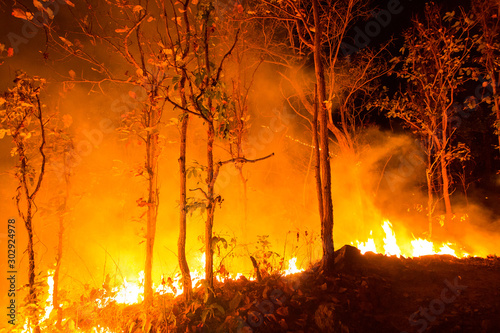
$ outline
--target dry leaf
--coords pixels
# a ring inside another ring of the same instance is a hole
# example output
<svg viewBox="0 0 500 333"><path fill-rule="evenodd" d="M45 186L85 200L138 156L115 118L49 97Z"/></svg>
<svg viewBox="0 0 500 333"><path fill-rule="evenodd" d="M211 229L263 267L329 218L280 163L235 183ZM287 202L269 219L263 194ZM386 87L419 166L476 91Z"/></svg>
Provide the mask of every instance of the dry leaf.
<svg viewBox="0 0 500 333"><path fill-rule="evenodd" d="M66 4L72 7L75 7L74 3L69 0L64 0Z"/></svg>
<svg viewBox="0 0 500 333"><path fill-rule="evenodd" d="M126 26L125 27L120 29L116 29L115 32L120 33L124 33L129 31L131 29Z"/></svg>
<svg viewBox="0 0 500 333"><path fill-rule="evenodd" d="M60 36L59 38L68 46L70 47L74 46L72 45L74 44L65 38Z"/></svg>
<svg viewBox="0 0 500 333"><path fill-rule="evenodd" d="M15 17L25 20L32 20L33 18L33 14L29 12L25 12L25 11L19 8L14 8L12 14Z"/></svg>

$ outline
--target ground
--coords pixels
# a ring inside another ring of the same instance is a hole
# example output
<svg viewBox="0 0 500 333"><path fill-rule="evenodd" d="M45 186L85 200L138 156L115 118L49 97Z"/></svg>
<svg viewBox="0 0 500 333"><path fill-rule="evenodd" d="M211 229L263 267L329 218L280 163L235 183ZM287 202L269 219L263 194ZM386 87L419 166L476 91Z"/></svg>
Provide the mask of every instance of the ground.
<svg viewBox="0 0 500 333"><path fill-rule="evenodd" d="M89 328L97 324L109 328L111 332L326 332L352 333L357 332L397 332L455 332L500 333L500 259L496 257L459 259L451 256L442 255L426 256L412 259L392 257L369 253L362 256L355 247L345 246L336 252L335 273L325 274L317 265L304 272L288 276L263 274L261 282L244 279L215 284L216 301L205 305L203 287L196 289L192 300L186 304L181 298L174 299L170 296L156 296L152 310L145 314L140 304L124 307L113 303L97 311L89 311L86 316L80 309L75 321L80 328Z"/></svg>

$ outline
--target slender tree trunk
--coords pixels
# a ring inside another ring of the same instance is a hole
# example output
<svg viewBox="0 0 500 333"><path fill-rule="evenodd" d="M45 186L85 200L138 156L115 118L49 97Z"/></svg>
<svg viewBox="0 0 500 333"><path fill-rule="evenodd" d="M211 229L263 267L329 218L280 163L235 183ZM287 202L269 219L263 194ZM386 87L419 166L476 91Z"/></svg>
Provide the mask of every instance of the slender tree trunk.
<svg viewBox="0 0 500 333"><path fill-rule="evenodd" d="M493 97L494 103L496 110L495 114L496 116L496 120L497 126L500 126L500 97L498 94L498 83L495 76L495 74L493 71L489 74L492 80L491 86L492 84ZM500 127L496 127L498 139L498 144L500 150Z"/></svg>
<svg viewBox="0 0 500 333"><path fill-rule="evenodd" d="M187 183L186 166L187 140L187 132L189 119L189 115L186 111L183 115L181 125L180 152L179 162L180 172L180 220L178 244L178 259L183 281L183 293L186 303L190 301L192 296L192 281L186 255L187 220L187 212L186 208L187 202L187 190L186 181ZM187 99L185 93L185 85L186 77L184 72L179 83L179 88L182 106L182 107L187 108Z"/></svg>
<svg viewBox="0 0 500 333"><path fill-rule="evenodd" d="M57 318L56 327L61 330L62 326L62 318L63 320L62 308L60 307L59 294L60 270L62 261L63 251L63 237L65 228L64 227L64 221L67 210L67 201L69 197L69 189L70 185L69 180L70 174L69 174L67 162L68 162L68 157L66 153L63 155L64 175L66 191L63 200L62 208L59 217L58 245L57 249L56 264L53 278L54 282L53 291L53 307L57 314Z"/></svg>
<svg viewBox="0 0 500 333"><path fill-rule="evenodd" d="M36 99L38 114L34 114L39 123L40 129L41 143L38 149L39 153L42 158L38 178L34 189L30 193L27 176L30 168L28 164L27 149L23 141L19 137L19 132L12 135L16 143L20 161L19 178L19 183L18 192L16 196L16 203L18 211L24 222L28 235L28 244L27 248L28 256L28 303L32 308L29 314L35 333L40 333L39 320L37 311L38 307L37 291L35 285L36 266L33 234L33 206L35 206L35 198L41 186L44 176L45 171L46 157L44 153L45 139L45 124L43 123L42 108L38 95ZM22 214L21 205L22 196L26 201L26 214ZM25 125L21 123L19 128Z"/></svg>
<svg viewBox="0 0 500 333"><path fill-rule="evenodd" d="M35 263L35 255L33 239L32 214L32 203L30 199L28 199L27 206L27 212L25 222L25 226L27 230L28 234L28 247L27 247L29 263L28 281L29 287L29 304L35 307L31 314L32 320L32 325L35 329L35 333L40 333L39 321L38 316L36 311L38 307L38 302L36 289L35 284L35 272L36 268Z"/></svg>
<svg viewBox="0 0 500 333"><path fill-rule="evenodd" d="M207 291L209 300L213 299L213 252L212 240L214 217L215 208L214 187L214 163L213 152L215 136L215 129L211 118L207 124L208 128L207 133L207 177L206 181L207 185L207 218L205 228L205 255L206 259L205 272L205 277L207 284Z"/></svg>
<svg viewBox="0 0 500 333"><path fill-rule="evenodd" d="M441 151L440 156L441 173L442 179L442 185L443 197L445 205L446 218L446 222L450 222L452 217L452 209L449 190L450 183L448 174L446 158L445 157L444 151Z"/></svg>
<svg viewBox="0 0 500 333"><path fill-rule="evenodd" d="M157 166L158 134L152 131L148 131L146 139L146 171L148 175L148 187L147 210L146 251L145 273L144 288L144 296L146 305L148 306L152 305L153 298L152 277L153 255L156 230L158 199L157 176ZM150 106L146 113L147 123L149 128L157 128L157 122L154 107ZM153 103L154 106L154 101L150 101Z"/></svg>
<svg viewBox="0 0 500 333"><path fill-rule="evenodd" d="M321 222L321 229L323 248L322 268L327 271L333 270L334 262L333 223L333 209L331 191L331 172L329 156L329 151L328 118L327 109L325 105L326 95L326 91L321 49L322 28L320 21L318 0L313 0L313 9L315 26L314 45L314 57L316 80L318 91L319 104L320 146L321 150L320 159L322 184L323 214L323 218Z"/></svg>
<svg viewBox="0 0 500 333"><path fill-rule="evenodd" d="M428 218L428 227L429 225L428 236L429 238L432 237L433 227L433 200L434 202L433 195L432 176L432 172L431 167L429 162L428 160L428 165L426 169L427 189L428 198L427 202Z"/></svg>
<svg viewBox="0 0 500 333"><path fill-rule="evenodd" d="M318 198L319 210L320 221L323 221L324 216L323 209L323 204L322 185L321 178L320 151L318 133L318 103L317 88L317 84L315 87L315 100L314 104L313 127L312 129L313 133L314 150L315 158L315 174L317 194Z"/></svg>
<svg viewBox="0 0 500 333"><path fill-rule="evenodd" d="M60 269L62 260L63 248L64 221L64 216L59 216L59 222L58 243L56 263L53 279L54 280L53 291L53 300L52 304L54 309L57 313L57 318L56 327L61 330L62 326L62 308L60 307L59 294L59 283ZM66 202L66 199L63 200Z"/></svg>
<svg viewBox="0 0 500 333"><path fill-rule="evenodd" d="M185 250L186 246L186 237L187 233L186 228L187 213L186 208L187 195L186 184L186 147L188 123L189 117L187 113L184 113L181 124L181 135L179 164L180 170L180 219L178 245L178 259L183 281L183 293L186 303L190 301L192 296L192 282L189 267L187 262Z"/></svg>
<svg viewBox="0 0 500 333"><path fill-rule="evenodd" d="M445 212L446 222L450 224L452 217L452 209L449 190L451 185L450 183L448 171L447 167L448 165L448 161L446 161L447 150L448 144L448 132L447 128L448 124L448 119L447 110L443 111L442 130L442 135L439 153L440 164L441 168L442 190L445 207Z"/></svg>

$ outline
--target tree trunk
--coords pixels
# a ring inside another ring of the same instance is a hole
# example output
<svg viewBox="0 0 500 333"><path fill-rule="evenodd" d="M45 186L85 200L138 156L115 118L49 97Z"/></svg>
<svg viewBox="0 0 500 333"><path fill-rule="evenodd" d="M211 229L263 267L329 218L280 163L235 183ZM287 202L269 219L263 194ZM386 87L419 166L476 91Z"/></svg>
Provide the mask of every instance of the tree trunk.
<svg viewBox="0 0 500 333"><path fill-rule="evenodd" d="M52 301L53 308L57 313L57 319L56 326L58 329L62 329L62 308L60 307L59 294L59 280L61 263L62 259L63 249L64 220L64 215L59 216L58 246L57 251L56 265L55 267L53 279L54 282L53 287L53 303ZM66 202L66 198L64 201Z"/></svg>
<svg viewBox="0 0 500 333"><path fill-rule="evenodd" d="M427 202L428 218L428 224L429 228L428 235L429 238L432 237L433 225L432 223L433 219L433 195L432 176L432 172L430 164L430 160L426 169L427 189L428 198Z"/></svg>
<svg viewBox="0 0 500 333"><path fill-rule="evenodd" d="M444 151L441 151L440 156L441 171L442 181L442 187L444 203L445 203L446 221L448 223L451 221L452 217L452 208L450 199L449 188L450 184L449 179L447 167L447 164L445 156Z"/></svg>
<svg viewBox="0 0 500 333"><path fill-rule="evenodd" d="M205 256L206 260L205 271L205 278L207 285L208 300L213 299L213 253L212 238L215 208L214 187L214 168L213 151L215 136L215 132L212 120L211 118L207 124L208 128L207 133L207 177L206 181L207 185L207 218L205 226Z"/></svg>
<svg viewBox="0 0 500 333"><path fill-rule="evenodd" d="M187 262L185 250L186 244L186 234L187 236L186 226L187 215L186 206L187 195L186 188L186 147L188 123L189 117L187 113L184 113L181 124L181 135L179 164L180 170L180 219L178 245L178 259L183 281L183 293L186 303L190 301L192 296L192 282L189 267Z"/></svg>
<svg viewBox="0 0 500 333"><path fill-rule="evenodd" d="M314 105L313 126L312 130L313 134L314 149L315 159L315 174L317 194L318 198L319 210L320 221L323 221L324 216L323 209L323 204L322 187L321 178L320 151L318 133L318 103L317 84L315 87L315 100Z"/></svg>
<svg viewBox="0 0 500 333"><path fill-rule="evenodd" d="M63 317L62 308L60 307L59 294L59 280L61 263L62 263L63 250L64 222L65 217L67 212L67 203L70 193L70 173L68 164L69 160L69 155L68 150L65 149L65 153L62 155L63 161L63 172L65 184L65 192L63 200L62 207L59 217L58 247L57 249L56 264L53 278L54 282L53 293L53 307L57 313L57 319L56 326L58 329L62 329L62 323ZM67 148L72 147L72 143Z"/></svg>
<svg viewBox="0 0 500 333"><path fill-rule="evenodd" d="M32 203L29 198L27 204L28 205L26 218L25 220L25 224L28 234L28 248L29 270L28 274L29 296L28 295L30 305L34 306L34 308L31 312L32 325L35 329L35 333L40 333L39 321L37 313L38 303L36 290L35 283L35 255L33 239L32 216Z"/></svg>
<svg viewBox="0 0 500 333"><path fill-rule="evenodd" d="M158 133L153 131L148 131L146 138L146 165L145 165L148 176L147 220L146 241L146 256L145 269L144 292L145 303L148 306L152 305L153 298L152 277L153 256L157 217L158 199L157 176L157 161L158 139ZM147 120L146 122L149 128L157 128L156 109L152 106L150 106L146 115ZM153 103L154 106L154 101L150 101Z"/></svg>
<svg viewBox="0 0 500 333"><path fill-rule="evenodd" d="M36 269L34 245L33 239L32 208L34 197L29 193L28 182L26 175L28 171L27 158L25 151L25 145L21 142L18 146L19 158L21 162L20 169L20 184L16 198L16 202L19 213L23 219L28 236L28 243L27 247L28 257L28 303L31 307L28 313L31 321L31 326L34 327L36 333L40 332L38 316L37 312L38 306L37 294L35 284L35 273ZM26 201L26 213L25 215L21 213L21 197L24 196Z"/></svg>
<svg viewBox="0 0 500 333"><path fill-rule="evenodd" d="M496 116L496 121L497 125L495 128L497 132L499 151L500 149L500 96L498 96L498 86L497 88L498 83L495 77L495 74L492 70L490 73L493 96L494 103L496 110L495 114Z"/></svg>
<svg viewBox="0 0 500 333"><path fill-rule="evenodd" d="M325 80L322 62L321 41L322 36L318 0L313 0L313 8L315 28L314 43L314 57L316 81L318 89L318 94L320 134L320 145L321 151L320 158L321 174L322 182L323 218L321 222L321 230L323 250L322 266L323 270L329 271L333 269L334 259L333 226L333 209L331 193L331 170L330 166L328 141L329 137L328 132L328 118L327 109L325 104L326 94Z"/></svg>

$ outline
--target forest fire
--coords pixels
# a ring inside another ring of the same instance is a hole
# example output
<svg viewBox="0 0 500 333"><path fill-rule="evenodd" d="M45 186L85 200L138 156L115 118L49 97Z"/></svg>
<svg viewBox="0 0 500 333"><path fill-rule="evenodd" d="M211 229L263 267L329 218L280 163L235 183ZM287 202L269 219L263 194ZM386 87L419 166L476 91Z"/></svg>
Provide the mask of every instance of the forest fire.
<svg viewBox="0 0 500 333"><path fill-rule="evenodd" d="M408 3L398 0L279 1L165 0L18 0L0 2L0 141L0 182L1 240L0 268L6 276L0 284L0 308L4 309L0 333L28 333L301 332L475 332L500 333L500 261L500 92L500 2L496 0L442 0Z"/></svg>

